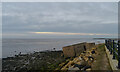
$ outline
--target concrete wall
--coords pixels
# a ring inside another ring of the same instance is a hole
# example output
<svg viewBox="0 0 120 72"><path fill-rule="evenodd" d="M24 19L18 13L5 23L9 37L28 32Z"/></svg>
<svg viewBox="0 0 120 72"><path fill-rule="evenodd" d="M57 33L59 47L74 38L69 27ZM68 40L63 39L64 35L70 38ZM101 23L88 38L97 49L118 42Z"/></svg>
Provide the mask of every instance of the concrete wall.
<svg viewBox="0 0 120 72"><path fill-rule="evenodd" d="M75 55L75 51L73 46L72 45L70 46L63 47L63 53L65 57L74 57Z"/></svg>
<svg viewBox="0 0 120 72"><path fill-rule="evenodd" d="M95 43L86 43L86 48L87 50L91 50L91 47L92 49L95 45Z"/></svg>
<svg viewBox="0 0 120 72"><path fill-rule="evenodd" d="M80 43L76 44L63 47L63 53L65 57L72 57L79 56L82 52L86 50L90 50L91 48L95 46L95 43L89 43L83 42L85 43Z"/></svg>
<svg viewBox="0 0 120 72"><path fill-rule="evenodd" d="M83 51L85 51L84 47L86 43L81 43L73 45L74 47L75 52L75 56L79 56Z"/></svg>

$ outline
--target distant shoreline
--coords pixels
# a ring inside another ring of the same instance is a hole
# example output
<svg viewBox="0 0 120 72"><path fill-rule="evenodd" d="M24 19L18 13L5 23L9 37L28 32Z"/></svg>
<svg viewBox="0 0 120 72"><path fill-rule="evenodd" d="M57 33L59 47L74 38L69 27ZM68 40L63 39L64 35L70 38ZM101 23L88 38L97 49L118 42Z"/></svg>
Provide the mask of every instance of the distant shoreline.
<svg viewBox="0 0 120 72"><path fill-rule="evenodd" d="M92 39L97 39L102 40L109 39L118 40L118 38L94 38Z"/></svg>

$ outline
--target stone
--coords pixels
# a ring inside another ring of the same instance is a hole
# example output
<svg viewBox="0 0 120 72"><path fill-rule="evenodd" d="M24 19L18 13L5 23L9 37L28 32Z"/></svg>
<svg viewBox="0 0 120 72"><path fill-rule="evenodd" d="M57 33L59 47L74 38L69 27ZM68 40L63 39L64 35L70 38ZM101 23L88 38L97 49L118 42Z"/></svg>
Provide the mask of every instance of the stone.
<svg viewBox="0 0 120 72"><path fill-rule="evenodd" d="M74 62L73 61L69 61L61 70L65 70L69 67L71 67Z"/></svg>
<svg viewBox="0 0 120 72"><path fill-rule="evenodd" d="M79 59L79 60L83 60L80 56Z"/></svg>
<svg viewBox="0 0 120 72"><path fill-rule="evenodd" d="M85 67L80 70L85 70L91 68L91 66L87 65L88 66L83 66Z"/></svg>
<svg viewBox="0 0 120 72"><path fill-rule="evenodd" d="M97 53L93 50L93 51L90 52L93 54Z"/></svg>
<svg viewBox="0 0 120 72"><path fill-rule="evenodd" d="M91 56L88 56L89 61L90 60L94 60L95 59Z"/></svg>
<svg viewBox="0 0 120 72"><path fill-rule="evenodd" d="M81 70L77 67L69 67L68 70Z"/></svg>
<svg viewBox="0 0 120 72"><path fill-rule="evenodd" d="M87 61L84 61L82 60L80 65L86 66L87 65L88 65Z"/></svg>
<svg viewBox="0 0 120 72"><path fill-rule="evenodd" d="M86 68L86 71L90 71L91 69L92 68L88 68L87 70Z"/></svg>
<svg viewBox="0 0 120 72"><path fill-rule="evenodd" d="M81 65L75 64L74 67L79 67L77 68L81 69L86 65Z"/></svg>
<svg viewBox="0 0 120 72"><path fill-rule="evenodd" d="M75 63L79 65L82 63L80 62Z"/></svg>

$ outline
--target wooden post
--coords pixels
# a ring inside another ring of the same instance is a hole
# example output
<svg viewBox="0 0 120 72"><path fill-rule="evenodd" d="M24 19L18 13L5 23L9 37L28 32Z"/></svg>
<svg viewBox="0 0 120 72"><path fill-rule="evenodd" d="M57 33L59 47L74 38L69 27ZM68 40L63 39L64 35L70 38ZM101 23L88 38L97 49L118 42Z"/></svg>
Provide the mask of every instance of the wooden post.
<svg viewBox="0 0 120 72"><path fill-rule="evenodd" d="M118 39L118 67L120 70L120 41Z"/></svg>
<svg viewBox="0 0 120 72"><path fill-rule="evenodd" d="M113 42L113 59L115 59L115 50L114 39Z"/></svg>

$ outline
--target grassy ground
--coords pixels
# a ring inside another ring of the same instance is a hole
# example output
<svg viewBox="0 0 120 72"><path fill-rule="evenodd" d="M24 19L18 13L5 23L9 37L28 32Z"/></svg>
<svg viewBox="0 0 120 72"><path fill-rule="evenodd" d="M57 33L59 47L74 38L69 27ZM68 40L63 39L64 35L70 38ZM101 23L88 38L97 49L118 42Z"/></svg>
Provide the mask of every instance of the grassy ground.
<svg viewBox="0 0 120 72"><path fill-rule="evenodd" d="M100 44L98 45L97 46L97 53L98 53L95 57L96 59L92 65L92 70L111 70L111 69L108 59L106 55L105 49L105 45L104 44Z"/></svg>

